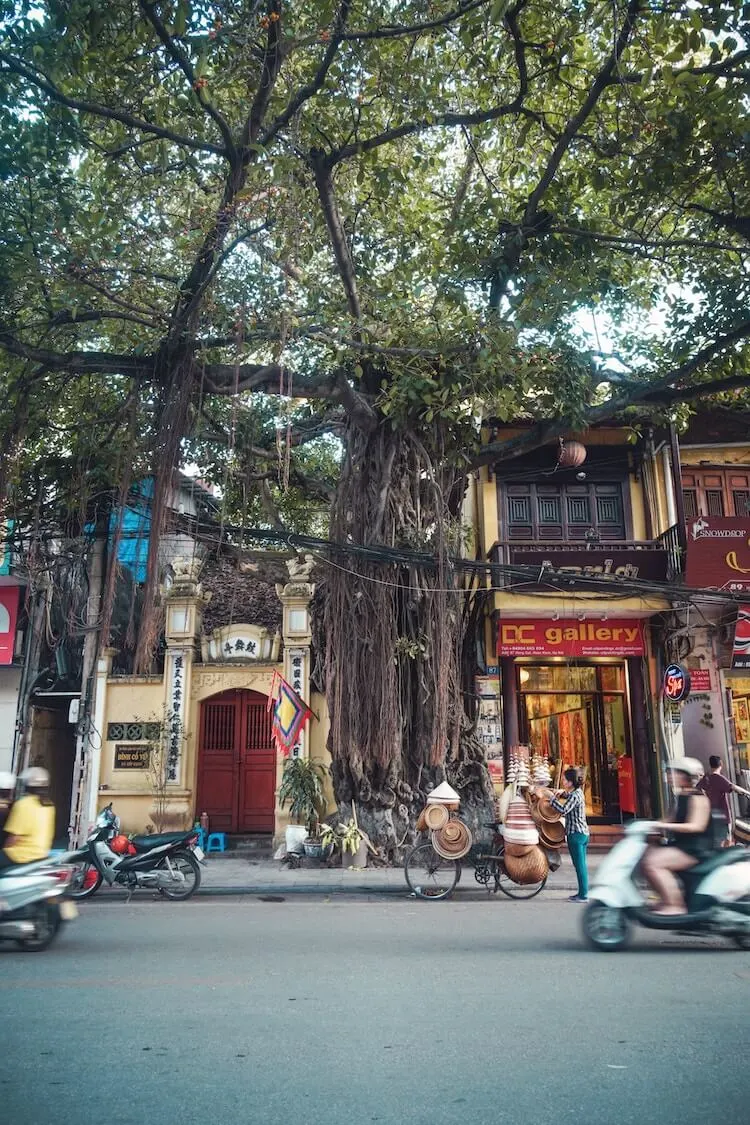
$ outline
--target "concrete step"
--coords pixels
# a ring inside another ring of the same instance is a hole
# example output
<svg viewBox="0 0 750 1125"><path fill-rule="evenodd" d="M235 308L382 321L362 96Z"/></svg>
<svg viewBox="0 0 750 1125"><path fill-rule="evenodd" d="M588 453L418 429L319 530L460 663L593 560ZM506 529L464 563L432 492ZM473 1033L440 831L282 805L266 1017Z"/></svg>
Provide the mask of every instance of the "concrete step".
<svg viewBox="0 0 750 1125"><path fill-rule="evenodd" d="M589 851L609 851L623 836L624 833L622 825L589 825L590 830Z"/></svg>

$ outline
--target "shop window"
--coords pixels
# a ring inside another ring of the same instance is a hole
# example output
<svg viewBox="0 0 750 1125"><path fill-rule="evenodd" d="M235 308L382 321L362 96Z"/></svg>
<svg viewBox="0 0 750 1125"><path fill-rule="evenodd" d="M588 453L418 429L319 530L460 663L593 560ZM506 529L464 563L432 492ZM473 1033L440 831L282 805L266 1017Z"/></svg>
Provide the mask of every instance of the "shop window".
<svg viewBox="0 0 750 1125"><path fill-rule="evenodd" d="M724 501L722 489L707 489L705 493L706 503L706 516L724 517L724 509Z"/></svg>
<svg viewBox="0 0 750 1125"><path fill-rule="evenodd" d="M547 542L568 540L581 541L595 533L594 537L602 541L616 541L625 539L625 523L622 487L619 483L562 484L558 485L508 482L505 486L507 522L507 531L502 528L501 538Z"/></svg>
<svg viewBox="0 0 750 1125"><path fill-rule="evenodd" d="M697 493L695 489L683 489L683 502L686 521L687 520L695 519L699 515L697 497Z"/></svg>
<svg viewBox="0 0 750 1125"><path fill-rule="evenodd" d="M734 514L738 516L746 517L750 516L750 490L745 489L733 490Z"/></svg>

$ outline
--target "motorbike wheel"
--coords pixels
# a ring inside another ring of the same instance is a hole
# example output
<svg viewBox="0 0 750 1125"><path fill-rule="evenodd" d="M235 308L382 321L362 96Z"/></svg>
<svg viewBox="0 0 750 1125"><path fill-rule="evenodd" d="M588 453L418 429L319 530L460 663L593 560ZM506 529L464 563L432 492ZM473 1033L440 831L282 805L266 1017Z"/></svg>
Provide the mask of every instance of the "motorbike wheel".
<svg viewBox="0 0 750 1125"><path fill-rule="evenodd" d="M201 882L201 872L199 863L191 853L186 851L180 851L162 861L158 868L160 870L178 869L185 877L185 883L179 889L159 888L159 892L162 896L175 901L188 900L198 889Z"/></svg>
<svg viewBox="0 0 750 1125"><path fill-rule="evenodd" d="M33 936L17 939L17 943L21 950L28 952L37 952L45 950L52 942L56 936L61 926L61 920L59 908L55 905L46 903L39 903L30 912L29 917L35 924L36 932Z"/></svg>
<svg viewBox="0 0 750 1125"><path fill-rule="evenodd" d="M77 870L69 889L68 893L71 898L79 901L91 897L101 887L103 880L101 873L91 864L85 863Z"/></svg>
<svg viewBox="0 0 750 1125"><path fill-rule="evenodd" d="M582 922L584 936L591 947L600 951L611 952L621 949L627 944L630 936L630 923L624 911L617 908L608 906L601 902L592 902L585 910Z"/></svg>

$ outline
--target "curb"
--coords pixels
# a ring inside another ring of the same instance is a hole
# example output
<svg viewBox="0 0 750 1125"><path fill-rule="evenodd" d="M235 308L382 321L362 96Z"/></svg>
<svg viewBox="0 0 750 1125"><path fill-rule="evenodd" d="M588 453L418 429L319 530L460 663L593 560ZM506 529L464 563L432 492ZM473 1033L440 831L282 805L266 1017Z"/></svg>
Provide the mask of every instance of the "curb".
<svg viewBox="0 0 750 1125"><path fill-rule="evenodd" d="M407 886L381 885L355 885L349 886L317 884L309 885L292 885L201 886L195 894L194 898L231 897L300 896L349 897L389 897L414 898ZM452 897L454 901L459 900L468 892L475 896L482 896L482 900L492 897L493 892L488 893L481 887L460 887ZM563 892L577 892L576 884L549 884L544 891ZM113 887L89 900L103 902L115 897L123 888ZM494 896L498 901L506 899L501 891ZM135 897L132 901L138 901Z"/></svg>

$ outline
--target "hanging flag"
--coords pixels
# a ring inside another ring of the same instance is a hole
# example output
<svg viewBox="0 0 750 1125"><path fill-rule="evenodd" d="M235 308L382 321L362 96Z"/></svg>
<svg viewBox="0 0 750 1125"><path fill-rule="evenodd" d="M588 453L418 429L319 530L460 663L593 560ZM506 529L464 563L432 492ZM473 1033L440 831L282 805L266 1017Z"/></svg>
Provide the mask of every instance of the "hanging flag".
<svg viewBox="0 0 750 1125"><path fill-rule="evenodd" d="M732 668L750 669L750 604L741 604L738 608L732 659Z"/></svg>
<svg viewBox="0 0 750 1125"><path fill-rule="evenodd" d="M284 756L288 756L298 740L300 733L313 713L289 683L275 671L268 699L268 709L273 708L272 733L279 750Z"/></svg>

